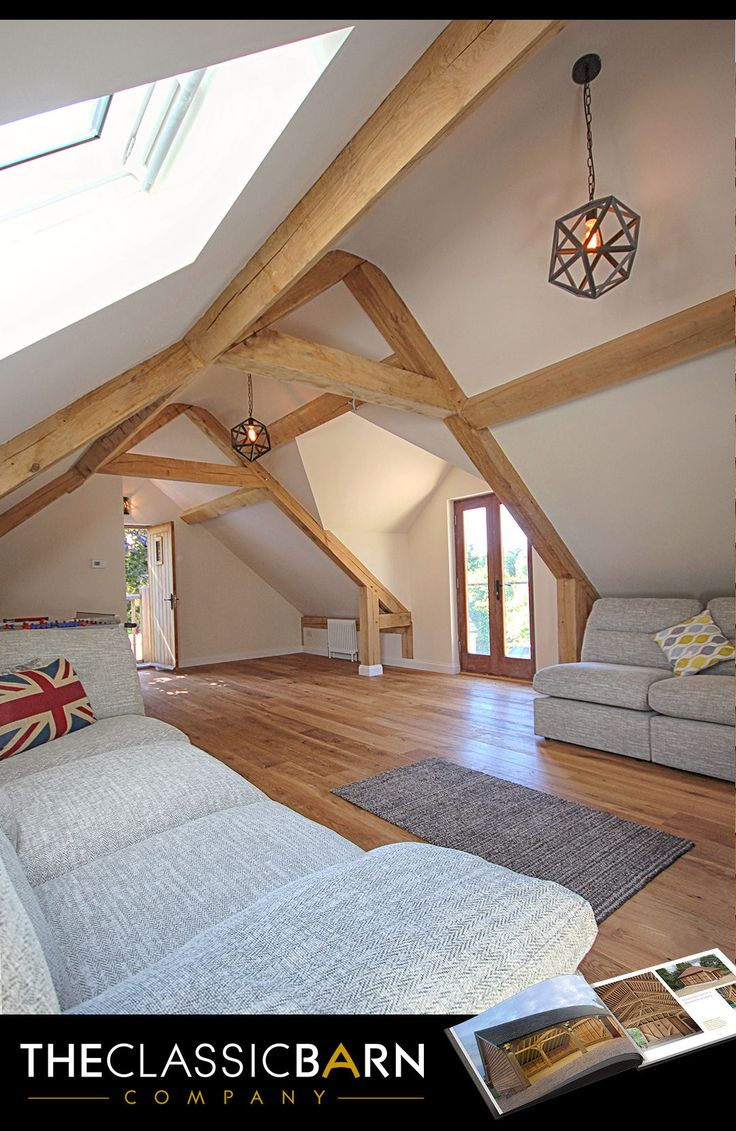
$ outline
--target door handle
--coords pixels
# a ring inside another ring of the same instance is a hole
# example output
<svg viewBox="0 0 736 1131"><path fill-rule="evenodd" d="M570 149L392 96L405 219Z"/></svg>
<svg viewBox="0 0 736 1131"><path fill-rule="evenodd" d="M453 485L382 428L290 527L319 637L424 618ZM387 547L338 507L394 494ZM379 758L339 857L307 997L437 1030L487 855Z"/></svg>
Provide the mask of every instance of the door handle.
<svg viewBox="0 0 736 1131"><path fill-rule="evenodd" d="M495 579L494 586L495 596L497 600L501 600L501 580Z"/></svg>
<svg viewBox="0 0 736 1131"><path fill-rule="evenodd" d="M167 599L173 612L178 602L178 597L171 593L169 598Z"/></svg>

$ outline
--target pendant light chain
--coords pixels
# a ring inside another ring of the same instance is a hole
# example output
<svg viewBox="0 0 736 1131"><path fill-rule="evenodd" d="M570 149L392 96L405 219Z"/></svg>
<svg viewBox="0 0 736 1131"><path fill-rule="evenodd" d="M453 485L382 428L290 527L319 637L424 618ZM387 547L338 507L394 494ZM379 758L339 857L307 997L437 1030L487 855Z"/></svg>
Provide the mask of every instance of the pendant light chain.
<svg viewBox="0 0 736 1131"><path fill-rule="evenodd" d="M249 407L248 412L248 416L251 420L253 417L253 397L252 376L250 373L248 376L248 401Z"/></svg>
<svg viewBox="0 0 736 1131"><path fill-rule="evenodd" d="M585 81L583 89L583 102L586 127L587 160L589 200L592 201L595 195L595 188L596 180L593 153L592 118L591 103L591 96L590 81Z"/></svg>

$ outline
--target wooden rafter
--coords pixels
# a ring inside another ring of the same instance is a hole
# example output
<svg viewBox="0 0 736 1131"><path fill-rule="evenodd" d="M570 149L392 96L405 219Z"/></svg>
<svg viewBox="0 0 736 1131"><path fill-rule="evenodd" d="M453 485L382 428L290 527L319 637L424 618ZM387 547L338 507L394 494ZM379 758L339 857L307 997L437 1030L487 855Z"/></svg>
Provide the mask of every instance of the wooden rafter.
<svg viewBox="0 0 736 1131"><path fill-rule="evenodd" d="M728 292L578 354L469 398L461 410L463 418L475 428L495 426L647 375L656 371L733 344L734 326L734 294Z"/></svg>
<svg viewBox="0 0 736 1131"><path fill-rule="evenodd" d="M308 271L289 287L282 294L275 302L270 305L266 313L249 327L250 335L266 328L313 299L339 282L350 272L363 261L360 257L340 249L326 252Z"/></svg>
<svg viewBox="0 0 736 1131"><path fill-rule="evenodd" d="M166 405L164 397L138 412L94 442L85 452L75 464L78 471L86 477L99 470L103 465L121 455L145 440L181 414L188 407L182 404Z"/></svg>
<svg viewBox="0 0 736 1131"><path fill-rule="evenodd" d="M382 632L397 633L411 626L411 614L397 614L379 613L379 627ZM305 614L301 619L303 629L312 628L326 630L328 617L324 616L317 616ZM360 623L359 618L356 623L356 628L360 630Z"/></svg>
<svg viewBox="0 0 736 1131"><path fill-rule="evenodd" d="M15 528L64 495L77 489L93 474L101 469L105 463L136 445L175 418L186 409L187 405L166 405L164 397L151 406L133 415L92 444L71 468L0 515L0 536Z"/></svg>
<svg viewBox="0 0 736 1131"><path fill-rule="evenodd" d="M100 468L100 473L141 478L241 487L258 486L257 476L247 467L233 467L223 464L130 454L123 454Z"/></svg>
<svg viewBox="0 0 736 1131"><path fill-rule="evenodd" d="M222 356L221 362L248 372L255 372L278 380L300 382L347 396L355 395L365 401L441 417L450 414L452 407L447 395L438 382L423 374L374 361L314 342L301 339L271 330L264 330L234 347Z"/></svg>
<svg viewBox="0 0 736 1131"><path fill-rule="evenodd" d="M360 590L360 620L361 628L359 644L360 648L360 668L371 669L380 673L381 667L381 654L379 618L380 614L378 595L375 590L363 585Z"/></svg>
<svg viewBox="0 0 736 1131"><path fill-rule="evenodd" d="M90 443L160 398L171 394L202 367L202 363L184 343L178 343L107 382L0 446L0 498L86 444Z"/></svg>
<svg viewBox="0 0 736 1131"><path fill-rule="evenodd" d="M316 397L268 425L272 450L319 426L348 412L352 407L352 402L343 396L327 393ZM232 448L229 431L207 409L197 405L187 405L181 407L187 415L205 434L232 463L241 462ZM357 400L356 407L363 403Z"/></svg>
<svg viewBox="0 0 736 1131"><path fill-rule="evenodd" d="M268 425L272 450L295 439L299 436L347 413L352 407L352 401L342 396L330 393L325 393L313 399ZM360 405L362 401L356 401L356 408Z"/></svg>
<svg viewBox="0 0 736 1131"><path fill-rule="evenodd" d="M444 421L483 478L507 507L558 581L558 632L560 661L566 662L578 659L584 628L596 590L499 445L488 431L475 429L460 415L451 415ZM420 369L441 384L446 396L461 414L468 403L461 388L406 305L383 273L367 260L343 279L348 288L392 347L399 363ZM412 645L410 629L402 638L402 647L410 656Z"/></svg>
<svg viewBox="0 0 736 1131"><path fill-rule="evenodd" d="M256 254L197 323L185 340L205 362L210 362L245 334L285 289L290 286L411 166L432 147L488 92L516 70L562 28L563 20L500 19L492 20L454 20L429 47Z"/></svg>
<svg viewBox="0 0 736 1131"><path fill-rule="evenodd" d="M187 509L181 512L180 517L182 521L189 525L195 525L234 510L240 509L270 499L270 494L267 489L258 487L246 487L218 497L214 500Z"/></svg>
<svg viewBox="0 0 736 1131"><path fill-rule="evenodd" d="M408 614L409 610L355 556L334 534L326 530L286 488L260 464L250 464L247 469L254 477L253 485L267 489L271 500L312 542L319 546L328 557L359 586L367 586L376 592L379 602L387 612ZM244 461L231 447L229 431L211 412L199 406L193 406L190 417L211 441L224 453L240 464ZM207 517L233 509L226 495L207 504L212 511ZM224 510L217 510L219 504Z"/></svg>
<svg viewBox="0 0 736 1131"><path fill-rule="evenodd" d="M0 536L4 535L24 522L62 496L75 490L85 482L85 476L73 467L55 478L16 504L0 514Z"/></svg>
<svg viewBox="0 0 736 1131"><path fill-rule="evenodd" d="M258 251L183 340L99 387L0 446L0 498L84 445L89 444L134 413L175 390L252 328L321 259L344 230L358 219L403 172L431 149L481 98L526 61L564 26L564 20L500 20L482 21L454 20L439 36Z"/></svg>
<svg viewBox="0 0 736 1131"><path fill-rule="evenodd" d="M592 596L597 596L596 590L493 436L486 430L475 430L459 416L452 416L446 422L448 427L470 458L483 478L516 520L541 558L557 578L573 578L581 582Z"/></svg>
<svg viewBox="0 0 736 1131"><path fill-rule="evenodd" d="M425 374L437 381L444 391L449 403L458 411L466 399L465 394L414 316L384 273L372 263L365 261L350 272L343 281L394 352L383 364L396 365Z"/></svg>
<svg viewBox="0 0 736 1131"><path fill-rule="evenodd" d="M557 591L558 657L560 663L576 662L581 656L583 636L594 598L594 594L584 582L576 578L557 578Z"/></svg>

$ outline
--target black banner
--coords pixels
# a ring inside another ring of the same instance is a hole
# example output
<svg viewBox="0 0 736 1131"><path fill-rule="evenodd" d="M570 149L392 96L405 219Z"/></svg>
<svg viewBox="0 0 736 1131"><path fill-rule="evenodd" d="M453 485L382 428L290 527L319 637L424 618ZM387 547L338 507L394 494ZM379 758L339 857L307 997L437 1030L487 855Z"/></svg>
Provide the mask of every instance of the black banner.
<svg viewBox="0 0 736 1131"><path fill-rule="evenodd" d="M354 1120L376 1119L379 1129L461 1118L481 1127L495 1120L447 1038L444 1029L466 1018L455 1016L244 1016L178 1017L6 1017L2 1019L2 1113L56 1120L63 1113L84 1125L103 1125L107 1119L134 1129L141 1116L164 1125L192 1118L208 1126L261 1126L310 1124L348 1128ZM736 1043L726 1042L642 1070L629 1071L503 1118L503 1124L518 1129L595 1113L627 1123L655 1110L662 1119L702 1118L728 1101Z"/></svg>

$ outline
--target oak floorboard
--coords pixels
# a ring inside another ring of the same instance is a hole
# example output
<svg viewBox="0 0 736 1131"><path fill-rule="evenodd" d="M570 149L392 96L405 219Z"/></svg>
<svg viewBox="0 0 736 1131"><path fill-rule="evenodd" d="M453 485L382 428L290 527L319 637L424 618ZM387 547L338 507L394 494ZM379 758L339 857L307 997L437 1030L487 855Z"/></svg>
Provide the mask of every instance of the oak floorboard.
<svg viewBox="0 0 736 1131"><path fill-rule="evenodd" d="M141 671L141 680L148 713L180 727L197 744L241 773L271 797L328 826L367 849L391 842L418 839L330 793L331 788L425 758L439 757L692 839L697 845L605 921L581 968L590 979L607 977L718 945L734 956L732 879L734 862L732 788L726 783L607 753L538 738L533 734L531 686L509 681L444 675L387 667L382 679L358 679L355 664L300 654L167 672Z"/></svg>

